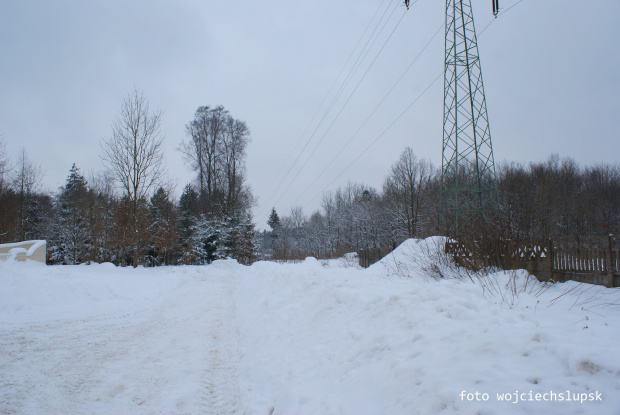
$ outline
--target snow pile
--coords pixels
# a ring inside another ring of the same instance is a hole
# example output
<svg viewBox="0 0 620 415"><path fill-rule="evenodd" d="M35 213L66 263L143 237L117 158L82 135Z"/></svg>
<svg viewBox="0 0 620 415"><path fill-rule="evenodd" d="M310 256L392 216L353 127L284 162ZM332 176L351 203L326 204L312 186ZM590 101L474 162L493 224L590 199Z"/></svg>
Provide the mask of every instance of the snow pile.
<svg viewBox="0 0 620 415"><path fill-rule="evenodd" d="M429 277L433 278L442 277L458 277L459 270L455 267L450 259L444 252L444 245L448 238L442 237L430 237L422 240L418 239L408 239L378 262L370 267L372 273L381 273L389 276L408 277Z"/></svg>
<svg viewBox="0 0 620 415"><path fill-rule="evenodd" d="M620 291L570 282L549 287L527 279L523 273L490 275L484 284L467 280L428 278L420 271L433 260L423 258L439 238L421 241L407 241L388 258L367 269L309 258L298 264L257 263L248 268L231 261L217 261L210 266L125 269L109 265L48 267L31 264L0 264L0 413L146 413L198 414L202 413L293 414L620 414L620 359L615 352L620 341ZM406 270L409 278L399 278L395 264Z"/></svg>
<svg viewBox="0 0 620 415"><path fill-rule="evenodd" d="M351 253L346 253L342 258L323 260L319 261L326 267L333 268L349 268L362 269L359 264L359 260L358 255L355 251Z"/></svg>
<svg viewBox="0 0 620 415"><path fill-rule="evenodd" d="M483 291L479 285L455 280L434 281L419 275L410 279L394 278L371 271L318 269L313 262L295 266L261 263L254 266L252 275L245 276L238 289L239 309L244 317L239 331L244 342L246 370L241 377L242 390L246 390L250 413L299 414L334 413L376 414L495 413L558 413L617 413L620 409L620 361L613 352L620 337L617 306L602 314L579 309L567 310L575 298L548 308L549 301L565 292L564 284L541 291L520 294L510 307L502 298ZM568 390L577 393L600 392L605 400L585 403L535 401L536 393L564 393ZM534 401L511 403L498 401L497 395L516 392L533 392ZM411 242L394 253L392 260L409 261L398 256L418 244ZM487 402L467 401L468 394L477 392L489 398ZM494 275L497 285L508 284L508 276ZM616 301L620 296L612 290L595 288L615 294ZM379 271L385 262L373 268Z"/></svg>

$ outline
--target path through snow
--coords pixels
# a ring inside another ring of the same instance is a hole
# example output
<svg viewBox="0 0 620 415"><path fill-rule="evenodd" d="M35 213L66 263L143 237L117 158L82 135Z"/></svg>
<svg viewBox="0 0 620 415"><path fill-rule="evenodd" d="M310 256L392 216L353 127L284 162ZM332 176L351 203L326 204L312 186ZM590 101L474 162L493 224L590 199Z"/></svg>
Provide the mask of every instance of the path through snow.
<svg viewBox="0 0 620 415"><path fill-rule="evenodd" d="M43 410L48 413L121 413L136 412L231 414L237 412L236 400L238 393L235 363L238 359L235 348L236 320L233 296L234 287L231 280L202 268L182 268L186 274L177 288L128 307L125 311L22 325L0 331L0 359L3 375L0 381L0 407L3 413L38 413Z"/></svg>
<svg viewBox="0 0 620 415"><path fill-rule="evenodd" d="M117 268L109 264L86 266L48 266L30 263L0 263L0 414L125 414L372 415L481 414L620 415L620 358L616 352L620 339L620 290L568 282L548 287L526 279L524 273L514 273L521 294L512 296L510 274L498 273L485 276L486 285L450 279L434 280L425 278L418 269L429 242L408 241L382 262L364 271L344 261L325 262L309 259L298 264L260 262L246 268L233 261L218 261L206 267Z"/></svg>

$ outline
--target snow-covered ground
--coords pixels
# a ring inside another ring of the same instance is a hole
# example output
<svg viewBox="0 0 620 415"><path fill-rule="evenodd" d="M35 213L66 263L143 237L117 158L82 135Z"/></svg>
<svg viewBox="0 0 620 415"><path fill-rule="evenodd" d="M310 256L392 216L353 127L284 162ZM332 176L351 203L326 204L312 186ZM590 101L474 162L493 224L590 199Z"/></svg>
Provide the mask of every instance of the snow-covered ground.
<svg viewBox="0 0 620 415"><path fill-rule="evenodd" d="M200 267L118 268L108 264L85 266L46 266L31 262L24 263L0 262L0 414L230 414L620 414L620 291L570 282L548 287L526 279L524 272L491 274L480 281L428 278L422 270L437 259L428 257L432 240L411 241L366 271L352 265L350 260L320 261L312 259L296 264L257 263L247 268L231 260Z"/></svg>

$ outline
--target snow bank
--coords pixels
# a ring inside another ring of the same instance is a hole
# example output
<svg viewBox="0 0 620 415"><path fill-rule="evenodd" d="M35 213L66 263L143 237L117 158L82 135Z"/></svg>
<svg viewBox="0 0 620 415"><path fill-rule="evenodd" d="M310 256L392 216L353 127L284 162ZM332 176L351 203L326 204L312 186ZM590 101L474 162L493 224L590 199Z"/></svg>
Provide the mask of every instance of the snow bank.
<svg viewBox="0 0 620 415"><path fill-rule="evenodd" d="M369 267L369 272L374 273L383 273L389 276L410 277L428 277L434 275L432 271L441 271L446 275L450 275L454 274L452 265L448 258L443 252L445 243L448 238L436 236L423 239L409 239L405 241L382 259Z"/></svg>
<svg viewBox="0 0 620 415"><path fill-rule="evenodd" d="M589 413L620 414L620 360L613 352L619 339L620 296L617 290L589 286L587 297L573 294L577 284L569 283L548 287L537 283L523 273L488 275L487 286L455 279L432 280L421 274L420 269L428 264L428 258L422 258L445 241L440 237L422 241L408 241L383 260L366 270L317 268L314 262L299 265L257 264L242 279L237 292L239 313L244 316L240 328L245 354L241 389L247 391L246 404L250 413L299 414L333 413L352 414L449 414L453 413L518 414L540 413L553 414ZM602 401L568 402L566 392L583 394L600 393ZM584 307L574 307L575 301L586 301L590 294L599 297ZM510 283L516 283L523 292L513 292ZM398 278L405 273L412 278ZM498 395L510 401L500 401Z"/></svg>
<svg viewBox="0 0 620 415"><path fill-rule="evenodd" d="M257 263L248 268L228 259L205 267L119 268L109 265L46 267L31 263L0 263L0 352L4 344L20 347L20 337L46 327L34 346L21 352L0 353L0 363L10 384L0 382L0 413L12 402L34 413L46 410L35 396L55 396L56 410L68 413L73 405L90 413L205 413L211 398L232 402L239 413L260 414L620 414L620 358L616 352L620 339L620 291L571 282L551 286L537 283L522 273L489 275L484 283L445 278L437 281L420 273L432 260L423 258L440 239L406 242L389 257L365 270L309 258L298 264ZM100 356L109 356L94 329L111 336L118 332L132 340L130 346L119 347L109 368L99 359L62 360L63 352L51 346L59 340L48 332L62 326L63 336L83 337ZM77 375L90 372L89 363L104 377L85 382ZM227 337L227 348L204 347L204 343ZM37 380L25 394L19 387L24 377ZM126 326L143 333L134 339L121 329ZM40 374L37 365L44 358L50 362ZM156 304L168 305L148 319ZM114 326L107 327L106 315L114 315ZM137 363L129 361L145 351L149 352ZM140 329L143 321L151 321L154 327ZM71 395L75 384L80 384L80 395ZM409 278L401 278L395 270L406 271ZM71 319L70 325L62 325L62 319Z"/></svg>

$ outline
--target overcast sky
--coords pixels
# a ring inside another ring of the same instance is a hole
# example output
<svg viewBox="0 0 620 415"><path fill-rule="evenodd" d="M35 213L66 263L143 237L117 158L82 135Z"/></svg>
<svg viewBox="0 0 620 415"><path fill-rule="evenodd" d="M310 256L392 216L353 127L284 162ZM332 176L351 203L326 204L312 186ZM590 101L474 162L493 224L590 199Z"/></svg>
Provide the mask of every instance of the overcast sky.
<svg viewBox="0 0 620 415"><path fill-rule="evenodd" d="M418 0L408 12L399 0L280 1L116 0L97 1L0 0L0 133L14 162L23 146L31 160L46 171L42 189L53 191L63 185L74 161L84 174L104 170L99 143L110 136L112 123L119 113L122 100L135 86L142 90L153 108L162 110L168 172L178 183L177 196L194 175L186 167L178 147L197 107L223 105L235 118L246 121L253 137L247 153L247 177L259 204L255 210L255 222L262 229L272 206L285 215L292 205L302 206L307 214L319 208L322 192L354 181L380 188L386 174L407 145L419 156L441 166L443 92L443 71L444 1ZM489 0L472 0L496 163L504 160L525 162L545 160L551 153L576 159L581 165L618 162L620 153L620 53L620 0L499 0L504 13L494 20ZM366 56L359 52L385 11L385 28ZM345 75L359 56L361 65L348 84L344 84ZM342 93L326 111L341 86Z"/></svg>

